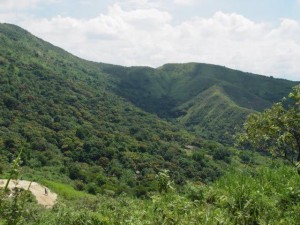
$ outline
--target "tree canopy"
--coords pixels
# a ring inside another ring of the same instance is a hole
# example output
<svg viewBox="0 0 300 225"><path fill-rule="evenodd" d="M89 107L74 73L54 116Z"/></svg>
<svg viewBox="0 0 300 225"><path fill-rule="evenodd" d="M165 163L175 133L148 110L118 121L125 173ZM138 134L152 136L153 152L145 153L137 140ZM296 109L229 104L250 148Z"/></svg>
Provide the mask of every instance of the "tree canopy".
<svg viewBox="0 0 300 225"><path fill-rule="evenodd" d="M270 108L260 113L251 114L247 119L243 126L243 131L237 137L238 143L246 146L250 144L252 147L269 152L276 157L281 157L287 160L297 167L300 161L300 85L293 87L292 91L287 98L283 98L281 102L276 103Z"/></svg>

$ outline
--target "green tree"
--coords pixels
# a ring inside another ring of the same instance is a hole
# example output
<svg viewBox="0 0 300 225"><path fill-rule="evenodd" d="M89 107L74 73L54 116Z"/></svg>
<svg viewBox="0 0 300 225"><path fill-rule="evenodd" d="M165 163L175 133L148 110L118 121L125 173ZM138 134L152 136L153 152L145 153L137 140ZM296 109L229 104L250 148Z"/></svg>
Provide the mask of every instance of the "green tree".
<svg viewBox="0 0 300 225"><path fill-rule="evenodd" d="M156 179L158 183L158 189L160 193L165 193L169 191L167 190L171 190L175 189L173 188L171 179L169 175L169 171L167 170L162 170L156 175Z"/></svg>
<svg viewBox="0 0 300 225"><path fill-rule="evenodd" d="M284 158L294 165L298 167L298 172L300 175L300 170L299 166L300 160L300 85L294 87L292 91L288 96L288 98L284 98L281 102L275 104L270 108L261 113L257 113L250 115L244 124L242 133L237 135L237 142L245 146L250 145L255 148L269 152L274 156Z"/></svg>

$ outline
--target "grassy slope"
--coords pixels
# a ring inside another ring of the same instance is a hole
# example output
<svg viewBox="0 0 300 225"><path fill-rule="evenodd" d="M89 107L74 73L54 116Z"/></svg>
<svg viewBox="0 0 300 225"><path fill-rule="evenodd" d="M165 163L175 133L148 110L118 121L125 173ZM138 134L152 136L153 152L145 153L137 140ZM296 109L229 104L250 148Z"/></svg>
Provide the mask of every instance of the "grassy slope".
<svg viewBox="0 0 300 225"><path fill-rule="evenodd" d="M197 132L201 133L205 133L205 130L210 130L215 132L210 132L210 136L206 138L213 139L221 139L223 140L229 137L236 125L231 121L237 121L243 119L250 113L255 112L249 109L238 106L235 102L230 99L224 90L225 89L215 85L202 92L198 95L189 101L185 103L177 108L178 111L185 112L184 115L178 118L179 122L193 129Z"/></svg>

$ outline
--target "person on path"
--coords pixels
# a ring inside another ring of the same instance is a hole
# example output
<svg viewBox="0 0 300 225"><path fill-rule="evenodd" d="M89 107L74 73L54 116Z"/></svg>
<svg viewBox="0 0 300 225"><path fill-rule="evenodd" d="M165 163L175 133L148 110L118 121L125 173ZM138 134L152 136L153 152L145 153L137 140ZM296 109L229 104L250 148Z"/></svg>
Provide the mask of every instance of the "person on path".
<svg viewBox="0 0 300 225"><path fill-rule="evenodd" d="M46 187L45 190L45 195L48 195L48 191Z"/></svg>

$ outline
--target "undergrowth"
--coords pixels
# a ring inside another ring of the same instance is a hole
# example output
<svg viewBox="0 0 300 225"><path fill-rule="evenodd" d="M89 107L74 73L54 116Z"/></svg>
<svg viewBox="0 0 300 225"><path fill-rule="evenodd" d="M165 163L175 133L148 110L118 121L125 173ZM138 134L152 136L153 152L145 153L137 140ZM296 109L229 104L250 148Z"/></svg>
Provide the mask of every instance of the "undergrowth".
<svg viewBox="0 0 300 225"><path fill-rule="evenodd" d="M16 191L12 198L8 198L7 187L1 191L0 214L0 224L7 224L11 225L24 224L29 225L38 224L53 225L57 224L68 225L94 225L98 224L109 225L162 225L196 225L200 224L209 225L249 225L266 224L270 225L285 224L300 224L300 193L299 189L300 183L300 178L295 168L285 165L274 164L255 168L248 167L232 170L213 183L209 184L204 184L200 182L189 182L180 188L176 188L167 171L162 171L156 176L157 182L157 191L153 192L143 199L124 194L113 196L106 194L91 195L75 190L72 186L44 179L42 183L50 188L59 195L59 202L51 209L46 209L31 202L25 191ZM17 177L20 159L16 158L12 167L11 179Z"/></svg>

